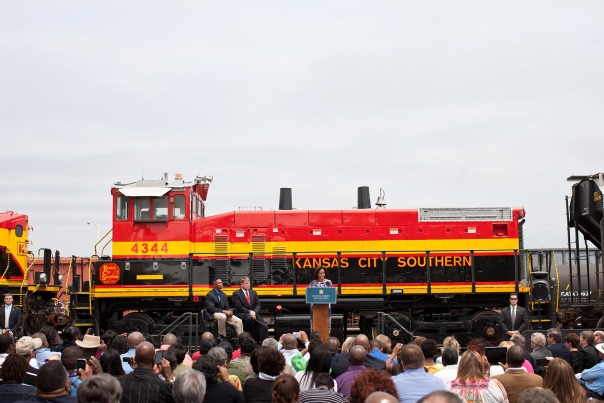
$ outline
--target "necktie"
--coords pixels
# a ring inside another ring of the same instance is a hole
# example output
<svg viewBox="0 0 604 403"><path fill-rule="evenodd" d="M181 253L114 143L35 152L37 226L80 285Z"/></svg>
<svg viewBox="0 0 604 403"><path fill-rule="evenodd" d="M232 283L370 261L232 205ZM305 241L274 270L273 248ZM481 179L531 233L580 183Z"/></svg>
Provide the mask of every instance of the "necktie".
<svg viewBox="0 0 604 403"><path fill-rule="evenodd" d="M251 307L251 302L250 298L249 291L244 292L246 293L246 298L248 303L249 304L247 305Z"/></svg>
<svg viewBox="0 0 604 403"><path fill-rule="evenodd" d="M217 298L220 303L221 298L220 291L216 290Z"/></svg>
<svg viewBox="0 0 604 403"><path fill-rule="evenodd" d="M512 330L515 330L515 322L516 316L515 307L512 307Z"/></svg>
<svg viewBox="0 0 604 403"><path fill-rule="evenodd" d="M9 328L9 321L10 309L8 306L5 310L5 321L4 328L7 329Z"/></svg>

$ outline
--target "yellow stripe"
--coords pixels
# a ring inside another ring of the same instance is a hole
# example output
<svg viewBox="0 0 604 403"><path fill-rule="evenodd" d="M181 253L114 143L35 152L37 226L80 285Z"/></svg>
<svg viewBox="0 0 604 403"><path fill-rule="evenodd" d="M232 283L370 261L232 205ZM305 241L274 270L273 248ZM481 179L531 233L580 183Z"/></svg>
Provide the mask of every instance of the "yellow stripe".
<svg viewBox="0 0 604 403"><path fill-rule="evenodd" d="M113 252L113 256L121 256L125 255L132 256L158 256L183 255L188 255L191 243L188 241L158 241L156 242L114 242L112 247ZM156 249L158 251L153 251L152 249Z"/></svg>
<svg viewBox="0 0 604 403"><path fill-rule="evenodd" d="M156 275L137 275L136 278L138 280L163 280L164 276L162 274L158 274Z"/></svg>

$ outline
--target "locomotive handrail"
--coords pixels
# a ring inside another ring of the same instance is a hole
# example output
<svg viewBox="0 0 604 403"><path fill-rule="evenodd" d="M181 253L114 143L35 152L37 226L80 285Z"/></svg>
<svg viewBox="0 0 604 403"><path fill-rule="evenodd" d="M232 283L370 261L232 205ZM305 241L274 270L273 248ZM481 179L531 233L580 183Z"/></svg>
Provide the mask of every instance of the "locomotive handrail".
<svg viewBox="0 0 604 403"><path fill-rule="evenodd" d="M413 333L408 330L394 318L390 315L388 313L382 312L378 312L378 331L380 334L384 334L384 322L382 318L385 316L396 324L409 336L413 339L417 337Z"/></svg>
<svg viewBox="0 0 604 403"><path fill-rule="evenodd" d="M102 238L98 240L94 247L95 255L97 255L97 247L113 230L113 228L111 228ZM109 239L109 240L103 247L101 251L101 255L103 255L105 247L113 240L111 239Z"/></svg>
<svg viewBox="0 0 604 403"><path fill-rule="evenodd" d="M186 312L181 315L173 322L161 331L153 336L157 336L159 337L168 333L175 329L188 319L189 323L189 348L191 348L191 341L193 326L193 317L195 317L194 331L195 335L196 344L195 345L197 351L199 348L199 344L197 343L198 337L199 313ZM159 342L161 345L161 340Z"/></svg>

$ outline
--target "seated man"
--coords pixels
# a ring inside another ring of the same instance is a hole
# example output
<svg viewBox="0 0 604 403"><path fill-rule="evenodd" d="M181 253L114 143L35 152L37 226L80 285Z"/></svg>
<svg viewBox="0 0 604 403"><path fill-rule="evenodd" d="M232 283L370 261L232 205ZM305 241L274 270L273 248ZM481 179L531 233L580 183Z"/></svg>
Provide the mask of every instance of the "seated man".
<svg viewBox="0 0 604 403"><path fill-rule="evenodd" d="M589 369L585 369L581 374L579 381L587 391L589 397L601 399L604 394L604 343L601 343L595 346L598 352L600 361L596 365Z"/></svg>
<svg viewBox="0 0 604 403"><path fill-rule="evenodd" d="M268 336L268 328L266 323L259 313L261 306L259 298L256 291L250 289L251 284L249 277L242 277L240 281L241 288L233 293L232 300L235 307L234 315L243 321L243 330L251 334L257 342L261 344Z"/></svg>
<svg viewBox="0 0 604 403"><path fill-rule="evenodd" d="M214 288L206 296L205 300L207 313L218 322L218 333L221 338L226 340L226 323L228 323L234 327L237 335L243 332L242 321L234 315L229 306L228 298L222 290L223 286L221 279L216 279L213 284Z"/></svg>

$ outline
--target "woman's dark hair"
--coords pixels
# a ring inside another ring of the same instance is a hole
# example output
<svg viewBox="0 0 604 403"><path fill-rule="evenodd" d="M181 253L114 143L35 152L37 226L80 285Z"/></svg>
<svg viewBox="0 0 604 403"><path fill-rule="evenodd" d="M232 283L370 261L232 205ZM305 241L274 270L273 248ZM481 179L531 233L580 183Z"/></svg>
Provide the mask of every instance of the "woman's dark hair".
<svg viewBox="0 0 604 403"><path fill-rule="evenodd" d="M217 381L219 371L218 366L217 360L213 357L208 355L204 355L198 359L194 364L193 369L197 370L203 373L206 380L213 382Z"/></svg>
<svg viewBox="0 0 604 403"><path fill-rule="evenodd" d="M118 335L113 341L111 348L115 349L116 350L121 354L127 353L128 349L128 345L127 338L126 336Z"/></svg>
<svg viewBox="0 0 604 403"><path fill-rule="evenodd" d="M424 358L427 358L432 359L438 352L438 346L436 342L432 339L426 339L421 345L420 347L424 356Z"/></svg>
<svg viewBox="0 0 604 403"><path fill-rule="evenodd" d="M258 367L259 371L268 375L273 376L278 376L282 372L285 367L285 359L282 353L277 350L273 348L267 348L262 350L262 351L258 357Z"/></svg>
<svg viewBox="0 0 604 403"><path fill-rule="evenodd" d="M51 326L43 326L39 331L40 333L44 334L46 338L49 345L50 346L60 344L60 338L59 340L58 332ZM56 342L59 341L59 343Z"/></svg>
<svg viewBox="0 0 604 403"><path fill-rule="evenodd" d="M122 364L122 360L118 351L112 348L108 348L100 358L100 364L103 372L111 375L117 377L125 374Z"/></svg>
<svg viewBox="0 0 604 403"><path fill-rule="evenodd" d="M250 364L254 372L254 373L259 374L260 371L258 365L258 358L262 351L266 349L268 349L268 347L262 346L258 346L252 353L250 359Z"/></svg>
<svg viewBox="0 0 604 403"><path fill-rule="evenodd" d="M177 364L181 364L184 360L188 351L187 347L182 344L178 343L171 345L171 346L167 349L173 351L174 354L176 359Z"/></svg>
<svg viewBox="0 0 604 403"><path fill-rule="evenodd" d="M251 356L254 351L258 348L258 346L254 339L250 337L243 339L240 344L241 352L242 354L246 355Z"/></svg>
<svg viewBox="0 0 604 403"><path fill-rule="evenodd" d="M213 340L203 340L200 345L200 354L203 356L207 355L208 351L212 348L216 346L215 341Z"/></svg>
<svg viewBox="0 0 604 403"><path fill-rule="evenodd" d="M63 332L64 340L67 342L75 342L76 339L78 339L81 333L79 329L78 328L74 326L70 326L64 331Z"/></svg>
<svg viewBox="0 0 604 403"><path fill-rule="evenodd" d="M25 357L17 354L9 354L4 361L2 368L2 384L5 384L9 382L15 382L19 384L22 384L29 366L28 362Z"/></svg>
<svg viewBox="0 0 604 403"><path fill-rule="evenodd" d="M272 388L272 403L293 403L297 402L300 394L300 389L298 381L292 376L287 374L285 374L278 377L274 382Z"/></svg>
<svg viewBox="0 0 604 403"><path fill-rule="evenodd" d="M316 268L314 274L314 279L317 280L318 278L318 274L320 270L324 270L326 274L326 269L323 267L320 266Z"/></svg>
<svg viewBox="0 0 604 403"><path fill-rule="evenodd" d="M178 365L177 360L175 354L173 350L168 349L163 352L163 358L167 360L170 364L171 370L174 371Z"/></svg>
<svg viewBox="0 0 604 403"><path fill-rule="evenodd" d="M233 353L233 347L230 342L224 341L220 343L219 342L218 347L224 348L226 355L227 353L227 363L229 363L231 361Z"/></svg>
<svg viewBox="0 0 604 403"><path fill-rule="evenodd" d="M116 332L112 330L108 330L103 333L101 339L108 349L112 348L112 344L114 340L117 336Z"/></svg>
<svg viewBox="0 0 604 403"><path fill-rule="evenodd" d="M322 341L318 340L319 341L311 339L308 346L308 353L311 354L317 346L322 345L323 345Z"/></svg>
<svg viewBox="0 0 604 403"><path fill-rule="evenodd" d="M303 379L310 379L310 388L314 388L316 378L319 374L324 373L329 373L331 365L331 354L328 348L321 344L316 346L312 352L307 366L306 371L302 376Z"/></svg>

